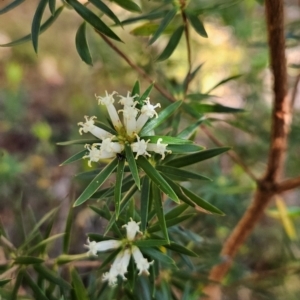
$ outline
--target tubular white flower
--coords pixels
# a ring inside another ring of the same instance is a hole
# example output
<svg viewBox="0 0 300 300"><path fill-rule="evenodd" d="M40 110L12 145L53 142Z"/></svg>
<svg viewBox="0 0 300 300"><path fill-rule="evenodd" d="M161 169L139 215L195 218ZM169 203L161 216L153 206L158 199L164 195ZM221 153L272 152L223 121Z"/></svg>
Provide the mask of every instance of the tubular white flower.
<svg viewBox="0 0 300 300"><path fill-rule="evenodd" d="M130 96L129 97L130 92L128 90L126 97L120 95L119 97L121 98L119 102L120 103L126 107L131 106L135 106L135 103L137 103L137 101L134 101L134 98L138 97L138 95Z"/></svg>
<svg viewBox="0 0 300 300"><path fill-rule="evenodd" d="M101 158L101 151L96 146L100 144L94 144L91 146L87 144L86 143L85 147L88 151L89 149L89 154L82 157L84 158L82 159L89 158L88 164L91 168L91 162L98 162Z"/></svg>
<svg viewBox="0 0 300 300"><path fill-rule="evenodd" d="M100 149L103 155L111 155L113 154L122 152L124 149L124 145L121 144L117 142L112 142L112 138L114 137L113 135L111 138L107 138L102 141L101 147Z"/></svg>
<svg viewBox="0 0 300 300"><path fill-rule="evenodd" d="M142 233L139 229L139 224L142 222L138 222L138 223L132 220L134 219L130 218L131 222L130 220L127 224L121 226L126 228L127 235L127 239L130 241L133 241L137 233Z"/></svg>
<svg viewBox="0 0 300 300"><path fill-rule="evenodd" d="M79 126L82 126L79 130L80 135L82 135L82 132L86 133L90 132L92 134L96 137L102 140L104 139L113 136L110 133L94 125L94 121L96 118L96 116L88 117L89 116L84 116L84 117L86 121L85 123L81 122L78 123Z"/></svg>
<svg viewBox="0 0 300 300"><path fill-rule="evenodd" d="M154 263L154 261L148 262L149 261L145 258L143 256L140 250L137 246L132 246L132 254L138 269L139 269L139 275L140 275L144 272L148 275L149 275L149 271L148 270L150 266L150 265Z"/></svg>
<svg viewBox="0 0 300 300"><path fill-rule="evenodd" d="M136 117L138 113L138 109L137 109L133 106L124 106L124 109L120 110L119 109L119 113L121 111L123 112L124 124L126 128L126 131L129 136L133 135L136 131ZM133 104L136 105L137 101Z"/></svg>
<svg viewBox="0 0 300 300"><path fill-rule="evenodd" d="M161 143L162 139L163 138L159 138L156 144L152 143L148 143L147 145L147 149L148 151L152 151L161 155L162 155L162 159L166 158L165 157L165 153L172 153L172 151L171 150L167 150L166 147L169 145L167 144L163 144Z"/></svg>
<svg viewBox="0 0 300 300"><path fill-rule="evenodd" d="M124 251L119 252L111 267L109 272L104 273L102 279L104 281L108 281L109 285L112 286L116 285L117 281L117 276L119 275L124 279L122 280L126 280L125 273L127 273L127 270L130 260L131 253L129 249L125 249Z"/></svg>
<svg viewBox="0 0 300 300"><path fill-rule="evenodd" d="M118 240L107 240L99 242L91 241L90 241L88 237L87 243L89 244L83 246L86 248L88 248L88 250L87 254L90 255L97 255L97 252L108 251L106 250L116 249L122 246L122 242Z"/></svg>
<svg viewBox="0 0 300 300"><path fill-rule="evenodd" d="M159 103L154 106L155 105L150 104L149 98L145 98L147 99L143 101L146 103L146 104L142 106L141 111L141 113L138 119L137 120L137 132L139 132L148 120L148 119L154 117L155 115L157 119L158 116L157 113L155 110L156 107L161 107Z"/></svg>
<svg viewBox="0 0 300 300"><path fill-rule="evenodd" d="M137 159L139 155L146 155L150 157L152 156L147 152L147 145L150 140L144 141L146 140L140 140L139 136L136 134L138 141L131 144L132 151L137 153L136 154L135 159Z"/></svg>
<svg viewBox="0 0 300 300"><path fill-rule="evenodd" d="M118 114L114 105L113 106L114 100L113 95L117 93L115 92L111 93L113 94L108 94L107 91L105 91L106 95L107 96L103 97L95 95L97 100L98 100L98 104L106 105L107 110L113 124L116 129L118 129L122 127L122 124L119 118Z"/></svg>

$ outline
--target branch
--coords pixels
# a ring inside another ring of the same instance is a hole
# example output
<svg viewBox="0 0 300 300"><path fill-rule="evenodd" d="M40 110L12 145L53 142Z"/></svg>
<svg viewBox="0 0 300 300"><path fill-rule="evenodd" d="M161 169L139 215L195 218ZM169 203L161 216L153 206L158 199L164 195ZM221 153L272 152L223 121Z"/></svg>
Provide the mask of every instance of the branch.
<svg viewBox="0 0 300 300"><path fill-rule="evenodd" d="M300 187L300 176L295 178L285 180L280 183L276 185L276 192L279 194L286 191L291 190L295 188Z"/></svg>
<svg viewBox="0 0 300 300"><path fill-rule="evenodd" d="M285 50L283 10L283 0L265 0L266 10L266 20L267 24L271 66L274 78L273 88L274 92L274 101L272 117L272 125L269 158L265 175L259 182L252 203L234 229L222 248L221 255L224 259L224 262L216 266L211 270L209 278L213 281L220 282L226 274L231 266L232 260L239 248L250 234L262 215L264 210L267 206L276 192L276 183L282 170L287 142L287 138L290 120L289 109L289 104L286 85L287 80L286 67ZM205 293L215 300L220 298L219 285L211 284L204 289Z"/></svg>

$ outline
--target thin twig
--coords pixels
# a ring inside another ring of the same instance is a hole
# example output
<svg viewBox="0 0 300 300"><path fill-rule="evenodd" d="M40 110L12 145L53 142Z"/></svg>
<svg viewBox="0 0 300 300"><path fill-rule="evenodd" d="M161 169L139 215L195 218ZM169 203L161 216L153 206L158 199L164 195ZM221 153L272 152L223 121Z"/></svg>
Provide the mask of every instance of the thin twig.
<svg viewBox="0 0 300 300"><path fill-rule="evenodd" d="M169 92L153 81L151 77L141 68L134 63L130 58L113 43L111 42L112 41L100 32L96 30L95 30L111 48L117 53L134 69L143 77L150 83L153 83L156 90L157 90L165 97L171 102L175 102L176 100Z"/></svg>
<svg viewBox="0 0 300 300"><path fill-rule="evenodd" d="M294 189L298 187L300 187L300 175L299 177L288 179L281 182L276 185L276 191L278 194L286 191Z"/></svg>
<svg viewBox="0 0 300 300"><path fill-rule="evenodd" d="M226 152L227 155L244 170L244 171L253 181L257 182L258 180L257 178L243 161L237 153L232 150ZM202 130L209 138L211 140L218 146L220 147L224 147L224 145L209 131L205 125L201 125L201 128Z"/></svg>

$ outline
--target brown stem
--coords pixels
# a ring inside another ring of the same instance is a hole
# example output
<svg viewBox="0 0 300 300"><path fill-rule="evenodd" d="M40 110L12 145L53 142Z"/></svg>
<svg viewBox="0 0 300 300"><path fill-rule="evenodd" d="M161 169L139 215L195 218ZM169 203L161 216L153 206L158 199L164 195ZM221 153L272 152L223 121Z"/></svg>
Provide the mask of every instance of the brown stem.
<svg viewBox="0 0 300 300"><path fill-rule="evenodd" d="M274 93L274 101L272 117L272 128L269 157L266 172L257 187L252 203L234 229L222 248L221 255L226 261L214 267L211 271L209 277L213 281L220 282L229 270L232 260L239 248L250 234L258 221L262 215L264 210L267 206L276 192L276 182L282 172L287 141L287 137L289 125L289 104L286 85L287 80L286 67L285 50L283 10L283 0L265 0L266 12L266 16L270 54L271 67L274 79L273 87ZM211 284L203 290L212 299L216 300L220 298L219 286Z"/></svg>
<svg viewBox="0 0 300 300"><path fill-rule="evenodd" d="M276 191L278 194L286 191L291 190L295 188L300 187L300 176L295 178L285 180L280 183L276 185Z"/></svg>
<svg viewBox="0 0 300 300"><path fill-rule="evenodd" d="M111 48L119 55L134 69L143 77L150 83L153 83L155 88L165 97L171 102L175 102L176 100L168 91L164 89L159 85L157 83L153 82L152 78L141 68L134 63L130 58L113 43L111 42L112 41L100 32L96 30L95 30Z"/></svg>

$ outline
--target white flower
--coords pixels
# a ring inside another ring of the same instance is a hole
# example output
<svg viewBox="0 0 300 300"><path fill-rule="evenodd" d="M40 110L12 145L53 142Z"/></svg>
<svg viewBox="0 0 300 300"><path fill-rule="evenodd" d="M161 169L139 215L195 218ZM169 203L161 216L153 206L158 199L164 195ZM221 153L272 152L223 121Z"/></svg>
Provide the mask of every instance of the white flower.
<svg viewBox="0 0 300 300"><path fill-rule="evenodd" d="M130 92L128 92L126 97L120 95L119 97L121 98L119 102L120 103L126 107L131 106L135 106L135 103L137 103L137 101L134 101L134 98L139 96L138 95L130 96L129 97Z"/></svg>
<svg viewBox="0 0 300 300"><path fill-rule="evenodd" d="M110 133L94 125L94 119L96 119L96 116L95 116L90 117L86 116L84 117L86 121L85 123L81 122L78 123L79 126L82 126L79 130L80 135L82 135L82 132L86 133L90 132L92 134L96 137L102 140L103 139L113 136Z"/></svg>
<svg viewBox="0 0 300 300"><path fill-rule="evenodd" d="M132 254L138 269L139 269L139 275L140 275L144 272L148 275L149 275L149 271L148 270L150 266L150 265L154 263L154 261L148 262L149 261L145 258L143 256L140 250L137 246L132 246Z"/></svg>
<svg viewBox="0 0 300 300"><path fill-rule="evenodd" d="M125 125L127 134L130 136L134 135L136 131L136 117L138 113L138 109L134 107L137 103L136 101L133 106L124 106L124 109L120 110L119 109L119 113L121 111L123 112L123 116L124 124Z"/></svg>
<svg viewBox="0 0 300 300"><path fill-rule="evenodd" d="M104 155L104 153L108 154L115 153L119 153L123 151L124 150L124 146L121 144L117 142L112 142L112 138L107 138L103 140L101 145L100 149Z"/></svg>
<svg viewBox="0 0 300 300"><path fill-rule="evenodd" d="M139 136L137 134L136 136L138 140L138 141L131 144L132 151L137 153L136 154L135 159L137 159L139 155L146 155L150 157L152 156L147 152L147 145L150 140L144 141L146 140L140 140Z"/></svg>
<svg viewBox="0 0 300 300"><path fill-rule="evenodd" d="M155 110L156 107L161 107L159 103L155 105L156 106L150 104L149 98L148 98L144 101L146 104L142 106L141 111L141 113L137 120L136 128L137 132L139 132L148 120L150 118L154 117L154 114L157 118L158 117L157 113Z"/></svg>
<svg viewBox="0 0 300 300"><path fill-rule="evenodd" d="M105 97L102 97L95 95L97 100L98 100L98 104L106 105L107 110L113 124L116 129L118 129L122 127L122 124L119 118L119 116L116 109L114 105L113 106L114 100L113 95L117 93L115 92L111 93L113 94L108 94L107 91L105 91L106 95Z"/></svg>
<svg viewBox="0 0 300 300"><path fill-rule="evenodd" d="M124 279L122 280L126 280L125 273L127 273L127 270L130 260L131 253L129 249L122 250L124 251L119 252L110 269L109 272L104 273L102 279L104 281L108 281L109 285L112 286L116 285L117 281L117 276L119 275Z"/></svg>
<svg viewBox="0 0 300 300"><path fill-rule="evenodd" d="M107 240L99 242L91 241L90 242L89 237L87 241L88 244L83 246L89 249L87 253L89 255L97 255L97 252L107 251L108 250L115 249L119 248L122 244L122 242L118 240Z"/></svg>
<svg viewBox="0 0 300 300"><path fill-rule="evenodd" d="M133 241L137 233L137 232L142 233L139 229L139 224L142 222L138 222L138 223L132 220L134 219L130 218L131 220L126 224L121 227L126 227L127 236L127 238L129 241Z"/></svg>
<svg viewBox="0 0 300 300"><path fill-rule="evenodd" d="M156 144L150 143L147 144L147 149L148 151L152 151L161 155L162 155L162 159L166 158L165 157L165 153L172 153L172 151L170 150L168 150L165 148L169 145L167 144L163 144L161 143L162 139L163 138L159 138Z"/></svg>
<svg viewBox="0 0 300 300"><path fill-rule="evenodd" d="M89 154L82 157L85 159L85 158L89 158L88 164L91 168L91 162L97 162L101 159L111 158L115 156L115 154L114 152L110 152L102 151L100 147L100 150L96 147L100 145L101 148L102 144L98 143L94 143L90 148L90 145L86 144L85 147L86 148L89 150Z"/></svg>

